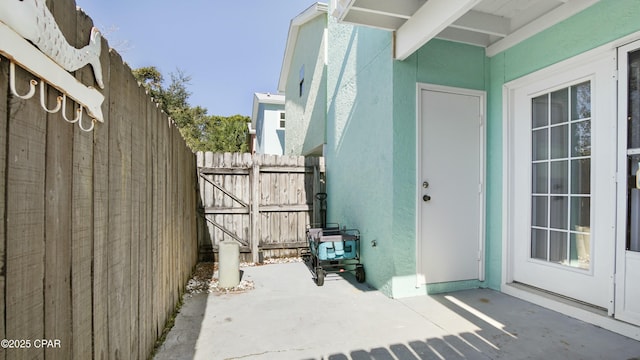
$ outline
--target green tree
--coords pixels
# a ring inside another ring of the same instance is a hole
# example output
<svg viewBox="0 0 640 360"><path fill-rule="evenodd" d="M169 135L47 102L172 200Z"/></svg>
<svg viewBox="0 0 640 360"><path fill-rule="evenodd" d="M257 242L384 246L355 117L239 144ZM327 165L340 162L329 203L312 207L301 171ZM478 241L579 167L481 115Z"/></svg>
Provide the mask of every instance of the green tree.
<svg viewBox="0 0 640 360"><path fill-rule="evenodd" d="M163 99L163 93L164 91L162 87L163 77L161 73L154 67L141 67L143 68L134 69L133 74L136 79L146 90L151 97L158 103L162 103Z"/></svg>
<svg viewBox="0 0 640 360"><path fill-rule="evenodd" d="M247 135L248 130L247 123L251 121L249 117L240 115L234 115L229 117L215 116L211 116L206 126L206 134L204 146L212 151L221 152L248 152Z"/></svg>
<svg viewBox="0 0 640 360"><path fill-rule="evenodd" d="M194 151L237 152L248 152L247 135L247 124L250 120L249 116L235 115L226 117L207 114L207 109L199 106L193 107L187 102L191 94L187 88L191 77L186 75L183 71L179 70L171 74L171 83L166 89L163 85L164 78L161 73L153 66L133 70L134 76L168 115L174 120L187 144Z"/></svg>

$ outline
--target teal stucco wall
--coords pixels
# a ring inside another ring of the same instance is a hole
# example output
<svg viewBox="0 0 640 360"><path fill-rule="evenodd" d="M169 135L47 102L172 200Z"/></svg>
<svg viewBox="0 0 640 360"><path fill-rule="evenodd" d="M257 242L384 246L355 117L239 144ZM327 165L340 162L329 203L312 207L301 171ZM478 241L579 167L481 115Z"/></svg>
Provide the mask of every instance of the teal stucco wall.
<svg viewBox="0 0 640 360"><path fill-rule="evenodd" d="M602 0L590 8L490 58L486 57L484 48L434 39L403 61L392 60L392 35L385 31L339 24L331 18L329 22L329 64L327 72L327 169L329 200L329 219L362 230L362 251L368 283L390 296L401 297L480 286L499 289L502 281L503 155L503 87L505 83L640 30L640 0ZM417 82L487 91L486 141L485 246L485 282L471 281L416 288L416 86ZM376 239L377 246L370 245Z"/></svg>
<svg viewBox="0 0 640 360"><path fill-rule="evenodd" d="M391 43L391 34L385 31L339 24L332 17L329 21L329 40L327 84L327 144L326 153L328 205L328 222L337 222L350 228L358 228L361 232L361 254L363 258L368 283L391 296L391 278L395 272L394 265L390 258L395 250L392 234L393 190L393 113Z"/></svg>
<svg viewBox="0 0 640 360"><path fill-rule="evenodd" d="M486 255L486 272L487 286L494 289L499 289L502 281L502 259L503 175L502 163L503 155L503 87L506 83L605 44L609 43L629 34L640 31L640 0L602 0L591 7L556 25L490 58L489 62L487 137L487 193L486 234L487 238Z"/></svg>
<svg viewBox="0 0 640 360"><path fill-rule="evenodd" d="M287 80L285 90L286 136L285 155L322 155L322 146L326 140L326 88L325 41L325 32L327 20L327 15L323 14L300 26ZM300 95L300 78L302 74L304 78L302 95Z"/></svg>
<svg viewBox="0 0 640 360"><path fill-rule="evenodd" d="M392 59L391 34L385 31L339 24L332 18L329 22L329 32L327 128L327 167L328 219L362 231L362 256L367 275L367 282L390 296L397 297L426 294L427 288L416 288L416 208L416 83L423 82L484 90L486 83L484 48L435 40L402 63Z"/></svg>
<svg viewBox="0 0 640 360"><path fill-rule="evenodd" d="M393 81L394 101L393 122L394 126L393 177L394 188L393 217L393 235L396 249L394 256L395 272L393 276L392 297L402 297L445 291L449 291L480 286L477 281L466 281L435 286L416 288L416 170L417 164L416 135L417 83L423 83L479 90L485 90L487 83L487 71L488 61L483 48L435 39L424 46L404 61L393 61L394 77Z"/></svg>

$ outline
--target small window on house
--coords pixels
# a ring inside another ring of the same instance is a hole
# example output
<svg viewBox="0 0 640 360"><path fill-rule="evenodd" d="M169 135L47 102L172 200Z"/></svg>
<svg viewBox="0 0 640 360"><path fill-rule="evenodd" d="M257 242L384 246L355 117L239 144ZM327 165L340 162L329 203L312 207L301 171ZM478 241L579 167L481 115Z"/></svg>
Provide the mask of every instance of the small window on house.
<svg viewBox="0 0 640 360"><path fill-rule="evenodd" d="M285 113L283 112L281 112L280 115L279 127L281 128L285 128Z"/></svg>
<svg viewBox="0 0 640 360"><path fill-rule="evenodd" d="M303 96L304 82L304 71L305 73L304 65L301 66L299 77L299 96L301 97Z"/></svg>

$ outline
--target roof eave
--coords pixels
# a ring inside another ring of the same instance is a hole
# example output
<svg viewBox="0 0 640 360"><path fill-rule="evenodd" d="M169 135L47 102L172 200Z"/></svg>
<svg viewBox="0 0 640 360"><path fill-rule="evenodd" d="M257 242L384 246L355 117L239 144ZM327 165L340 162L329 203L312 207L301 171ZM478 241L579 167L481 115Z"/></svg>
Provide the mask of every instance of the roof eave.
<svg viewBox="0 0 640 360"><path fill-rule="evenodd" d="M317 2L308 8L291 20L282 65L277 89L279 93L285 94L287 78L290 68L294 50L296 45L299 29L303 25L314 19L318 16L328 13L328 5L325 3Z"/></svg>

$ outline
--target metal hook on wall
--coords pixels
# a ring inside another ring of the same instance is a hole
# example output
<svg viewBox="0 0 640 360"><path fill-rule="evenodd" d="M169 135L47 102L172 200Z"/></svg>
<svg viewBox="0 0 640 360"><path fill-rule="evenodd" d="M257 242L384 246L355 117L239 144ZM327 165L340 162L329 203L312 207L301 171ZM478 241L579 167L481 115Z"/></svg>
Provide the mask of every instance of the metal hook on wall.
<svg viewBox="0 0 640 360"><path fill-rule="evenodd" d="M54 113L58 112L61 108L63 101L63 97L61 96L57 96L56 99L57 104L55 108L53 109L48 109L46 105L45 94L45 85L44 81L40 81L40 100L42 108L49 113Z"/></svg>
<svg viewBox="0 0 640 360"><path fill-rule="evenodd" d="M64 120L72 124L77 122L81 130L86 132L90 132L94 129L96 120L93 116L90 111L86 114L90 115L90 126L87 127L83 126L83 119L84 105L78 102L78 108L75 110L76 114L74 119L69 119L66 114L67 98L66 93L62 92L62 94L56 97L56 103L55 107L50 109L47 104L46 88L47 84L41 78L39 82L40 88L40 104L45 111L49 113L56 113L62 110L62 116ZM29 91L25 94L19 94L16 89L15 84L15 63L10 61L9 81L10 89L13 95L21 99L27 100L32 98L37 91L38 81L34 79L29 81Z"/></svg>
<svg viewBox="0 0 640 360"><path fill-rule="evenodd" d="M66 113L66 107L67 99L66 94L63 94L62 103L62 115L65 121L72 123L78 122L82 116L82 111L83 109L81 105L76 111L76 118L72 120L68 120Z"/></svg>
<svg viewBox="0 0 640 360"><path fill-rule="evenodd" d="M29 82L30 86L30 90L27 94L23 95L18 94L15 87L15 64L14 62L10 62L10 72L9 76L10 88L12 93L19 98L27 100L34 96L36 89L37 81L33 79Z"/></svg>
<svg viewBox="0 0 640 360"><path fill-rule="evenodd" d="M91 125L88 129L83 127L82 122L82 105L79 110L80 110L79 114L80 118L78 122L80 129L86 132L89 132L93 130L94 128L95 123L94 119L90 119Z"/></svg>

